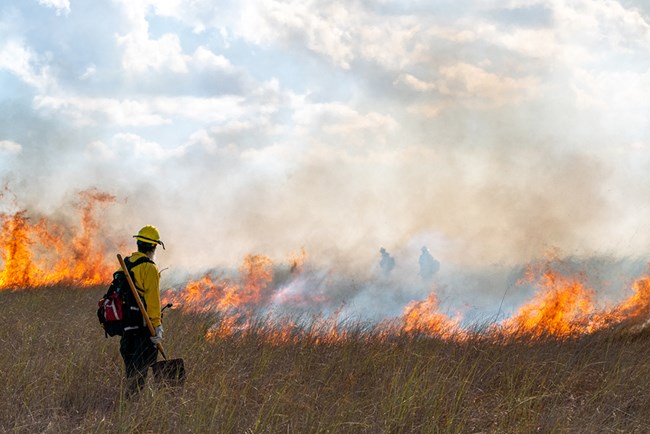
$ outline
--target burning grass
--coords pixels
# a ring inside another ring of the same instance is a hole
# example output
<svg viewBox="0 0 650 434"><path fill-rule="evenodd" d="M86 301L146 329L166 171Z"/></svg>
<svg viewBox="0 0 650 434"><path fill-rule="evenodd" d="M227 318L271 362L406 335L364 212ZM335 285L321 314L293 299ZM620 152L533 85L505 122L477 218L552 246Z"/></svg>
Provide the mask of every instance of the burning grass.
<svg viewBox="0 0 650 434"><path fill-rule="evenodd" d="M224 277L207 274L197 280L163 291L163 301L181 305L189 313L216 313L223 319L206 332L207 339L218 339L247 331L261 314L271 314L261 326L257 323L256 329L265 331L265 336L276 343L305 338L295 331L304 327L291 319L274 316L275 311L295 311L327 312L327 317L317 319L309 328L313 331L315 326L322 341L331 342L346 338L350 328L337 325L340 312L331 314L339 305L360 292L353 283L350 289L336 282L337 277L326 271L313 269L307 262L304 249L289 259L289 267L274 265L269 257L261 255L247 255L244 259L237 276ZM105 237L96 215L97 211L115 201L115 196L93 189L78 192L77 201L68 208L76 210L78 217L74 223L63 223L22 210L16 204L8 207L19 210L12 213L0 212L0 291L73 284L82 286L107 285L117 265L109 252L117 247ZM537 287L537 293L512 316L498 324L492 324L490 333L535 339L550 336L564 339L592 333L626 322L641 327L650 316L650 277L643 277L634 282L632 296L616 305L603 308L598 306L594 290L588 287L581 276L565 275L555 270L558 260L552 257L530 265L523 280ZM439 311L437 294L434 289L425 299L407 302L400 318L374 326L380 335L422 334L445 340L462 341L469 331L461 329L462 311L452 318ZM381 287L386 281L371 280L365 285ZM394 281L386 292L400 289ZM0 200L8 194L0 191ZM345 287L343 294L339 294L339 287Z"/></svg>
<svg viewBox="0 0 650 434"><path fill-rule="evenodd" d="M645 386L650 372L650 335L645 331L623 333L610 327L588 335L557 339L551 335L531 340L520 334L497 334L488 325L457 340L430 337L425 331L386 335L376 326L347 322L345 339L319 340L322 331L316 322L313 329L293 329L300 339L271 340L272 332L263 322L251 321L243 332L206 340L206 333L225 318L220 314L171 311L166 316L166 350L171 357L183 357L189 372L186 387L176 391L151 388L136 401L126 402L120 396L122 368L117 339L105 339L94 314L97 299L105 289L52 288L0 293L0 389L4 404L0 406L0 432L287 432L306 433L329 432L491 432L498 433L545 432L646 432L650 431L650 390Z"/></svg>
<svg viewBox="0 0 650 434"><path fill-rule="evenodd" d="M97 234L102 232L95 214L98 208L114 202L115 196L92 189L79 192L77 202L72 205L79 215L78 225L73 227L55 222L45 217L31 218L25 209L12 213L0 212L0 290L66 284L91 286L109 282L115 267L107 260L107 256L100 245L101 241Z"/></svg>
<svg viewBox="0 0 650 434"><path fill-rule="evenodd" d="M332 307L338 303L330 277L309 268L304 251L292 258L284 272L263 255L247 255L237 275L217 276L211 274L163 292L163 300L183 307L166 315L167 354L184 358L189 371L186 388L174 391L152 387L136 401L126 402L120 397L122 368L117 339L105 339L93 311L115 267L106 250L93 215L97 208L114 200L111 196L91 189L78 195L79 227L61 226L48 219L29 217L26 211L0 215L0 307L0 388L5 404L0 407L0 431L27 432L443 432L650 432L649 392L644 388L649 369L650 277L641 277L632 284L632 295L614 305L599 306L595 293L581 276L558 272L550 260L531 265L523 279L538 291L509 318L497 323L461 327L462 318L440 313L436 293L407 303L400 317L373 323L352 320ZM305 307L334 313L305 314ZM86 289L69 287L71 281Z"/></svg>
<svg viewBox="0 0 650 434"><path fill-rule="evenodd" d="M341 310L337 310L332 314L324 315L322 309L329 301L322 295L336 290L329 287L318 295L320 299L311 296L313 289L302 275L303 271L296 272L293 268L288 280L283 283L274 282L274 271L271 261L264 256L250 255L245 258L237 277L217 278L208 274L196 281L163 291L163 302L181 306L186 312L218 314L222 318L205 333L208 340L249 333L249 329L263 330L270 342L278 344L303 339L310 334L318 335L320 340L330 342L346 339L350 329L349 324L340 324ZM649 297L650 277L644 276L633 282L631 296L617 303L599 307L596 298L596 292L585 284L580 276L563 275L556 271L550 262L531 264L520 282L531 283L537 292L511 316L499 322L486 325L478 334L487 335L494 339L540 340L550 338L561 340L571 339L613 328L642 329L648 325L650 302ZM425 299L407 302L400 316L372 324L373 337L423 335L448 341L462 342L477 332L477 326L464 327L461 313L452 318L440 310L436 292L432 291ZM298 321L282 312L323 303L316 317L309 317L307 323ZM292 297L280 296L290 286L293 292Z"/></svg>

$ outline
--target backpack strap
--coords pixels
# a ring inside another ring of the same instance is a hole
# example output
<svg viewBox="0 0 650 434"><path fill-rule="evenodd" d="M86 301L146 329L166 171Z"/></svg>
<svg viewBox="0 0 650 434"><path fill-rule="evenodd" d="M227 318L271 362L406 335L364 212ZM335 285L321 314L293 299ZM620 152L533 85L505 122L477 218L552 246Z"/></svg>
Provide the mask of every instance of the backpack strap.
<svg viewBox="0 0 650 434"><path fill-rule="evenodd" d="M140 258L132 262L131 263L130 257L126 258L125 259L125 264L128 270L129 271L136 266L142 263L154 263L149 257L145 256L144 256Z"/></svg>
<svg viewBox="0 0 650 434"><path fill-rule="evenodd" d="M132 271L133 268L143 263L150 263L154 264L154 262L146 256L144 256L134 261L130 261L130 257L124 258L124 262L127 269L128 274L130 275L134 285L137 291L138 295L146 309L146 302L143 297L140 293L142 290L136 282L135 277ZM134 330L138 330L147 326L143 324L141 325L137 325L125 327L124 330L125 332ZM139 308L135 308L139 312Z"/></svg>
<svg viewBox="0 0 650 434"><path fill-rule="evenodd" d="M141 288L137 285L133 274L131 270L136 266L141 264L144 263L154 263L149 257L145 256L144 256L132 262L131 263L130 257L125 258L124 260L127 270L131 277L135 286L138 290L142 291L142 288Z"/></svg>

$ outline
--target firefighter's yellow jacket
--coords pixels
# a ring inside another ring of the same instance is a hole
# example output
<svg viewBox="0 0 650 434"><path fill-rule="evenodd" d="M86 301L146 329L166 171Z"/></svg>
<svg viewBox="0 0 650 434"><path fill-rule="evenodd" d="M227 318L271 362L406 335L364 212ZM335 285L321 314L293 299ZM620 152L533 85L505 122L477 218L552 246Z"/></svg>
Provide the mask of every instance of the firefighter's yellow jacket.
<svg viewBox="0 0 650 434"><path fill-rule="evenodd" d="M159 283L160 281L160 274L156 265L152 262L144 262L132 268L131 270L135 279L135 284L138 291L144 300L147 313L154 328L161 325L161 314L160 291ZM134 262L142 257L147 256L143 253L139 252L135 252L128 258L130 262Z"/></svg>

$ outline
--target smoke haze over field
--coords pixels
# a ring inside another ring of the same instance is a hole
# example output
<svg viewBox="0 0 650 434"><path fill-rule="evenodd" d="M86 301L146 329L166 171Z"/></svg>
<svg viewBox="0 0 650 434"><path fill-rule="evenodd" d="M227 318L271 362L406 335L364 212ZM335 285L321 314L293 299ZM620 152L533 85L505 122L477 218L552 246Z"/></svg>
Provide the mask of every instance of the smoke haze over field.
<svg viewBox="0 0 650 434"><path fill-rule="evenodd" d="M611 257L613 262L646 256L650 242L649 207L650 131L647 126L650 110L650 10L643 0L570 1L511 0L496 8L480 2L364 1L129 1L8 0L0 5L0 177L16 200L3 200L4 211L13 206L42 215L66 215L76 193L91 187L115 196L115 204L101 211L107 236L116 244L123 243L144 224L156 224L169 250L159 253L161 264L196 271L211 267L235 267L246 253L265 254L279 262L304 247L311 264L366 276L375 272L381 245L397 256L396 274L415 275L420 247L426 245L441 264L441 272L517 267L555 247L568 256Z"/></svg>

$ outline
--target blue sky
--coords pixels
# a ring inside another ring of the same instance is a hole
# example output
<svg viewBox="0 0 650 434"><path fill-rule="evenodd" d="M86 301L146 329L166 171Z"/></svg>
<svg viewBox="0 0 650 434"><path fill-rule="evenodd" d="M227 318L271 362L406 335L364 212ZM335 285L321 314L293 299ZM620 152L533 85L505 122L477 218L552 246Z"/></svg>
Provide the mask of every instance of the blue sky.
<svg viewBox="0 0 650 434"><path fill-rule="evenodd" d="M311 261L355 268L374 266L380 246L412 259L425 244L442 263L456 266L524 263L555 247L567 255L645 256L650 242L650 177L650 6L641 0L455 1L238 1L126 0L120 1L7 0L0 7L0 177L15 194L20 205L36 213L55 214L78 191L93 187L115 194L118 202L105 213L111 229L106 235L118 237L148 223L159 227L169 248L167 260L182 265L236 264L244 254L254 252L282 259L304 247Z"/></svg>

